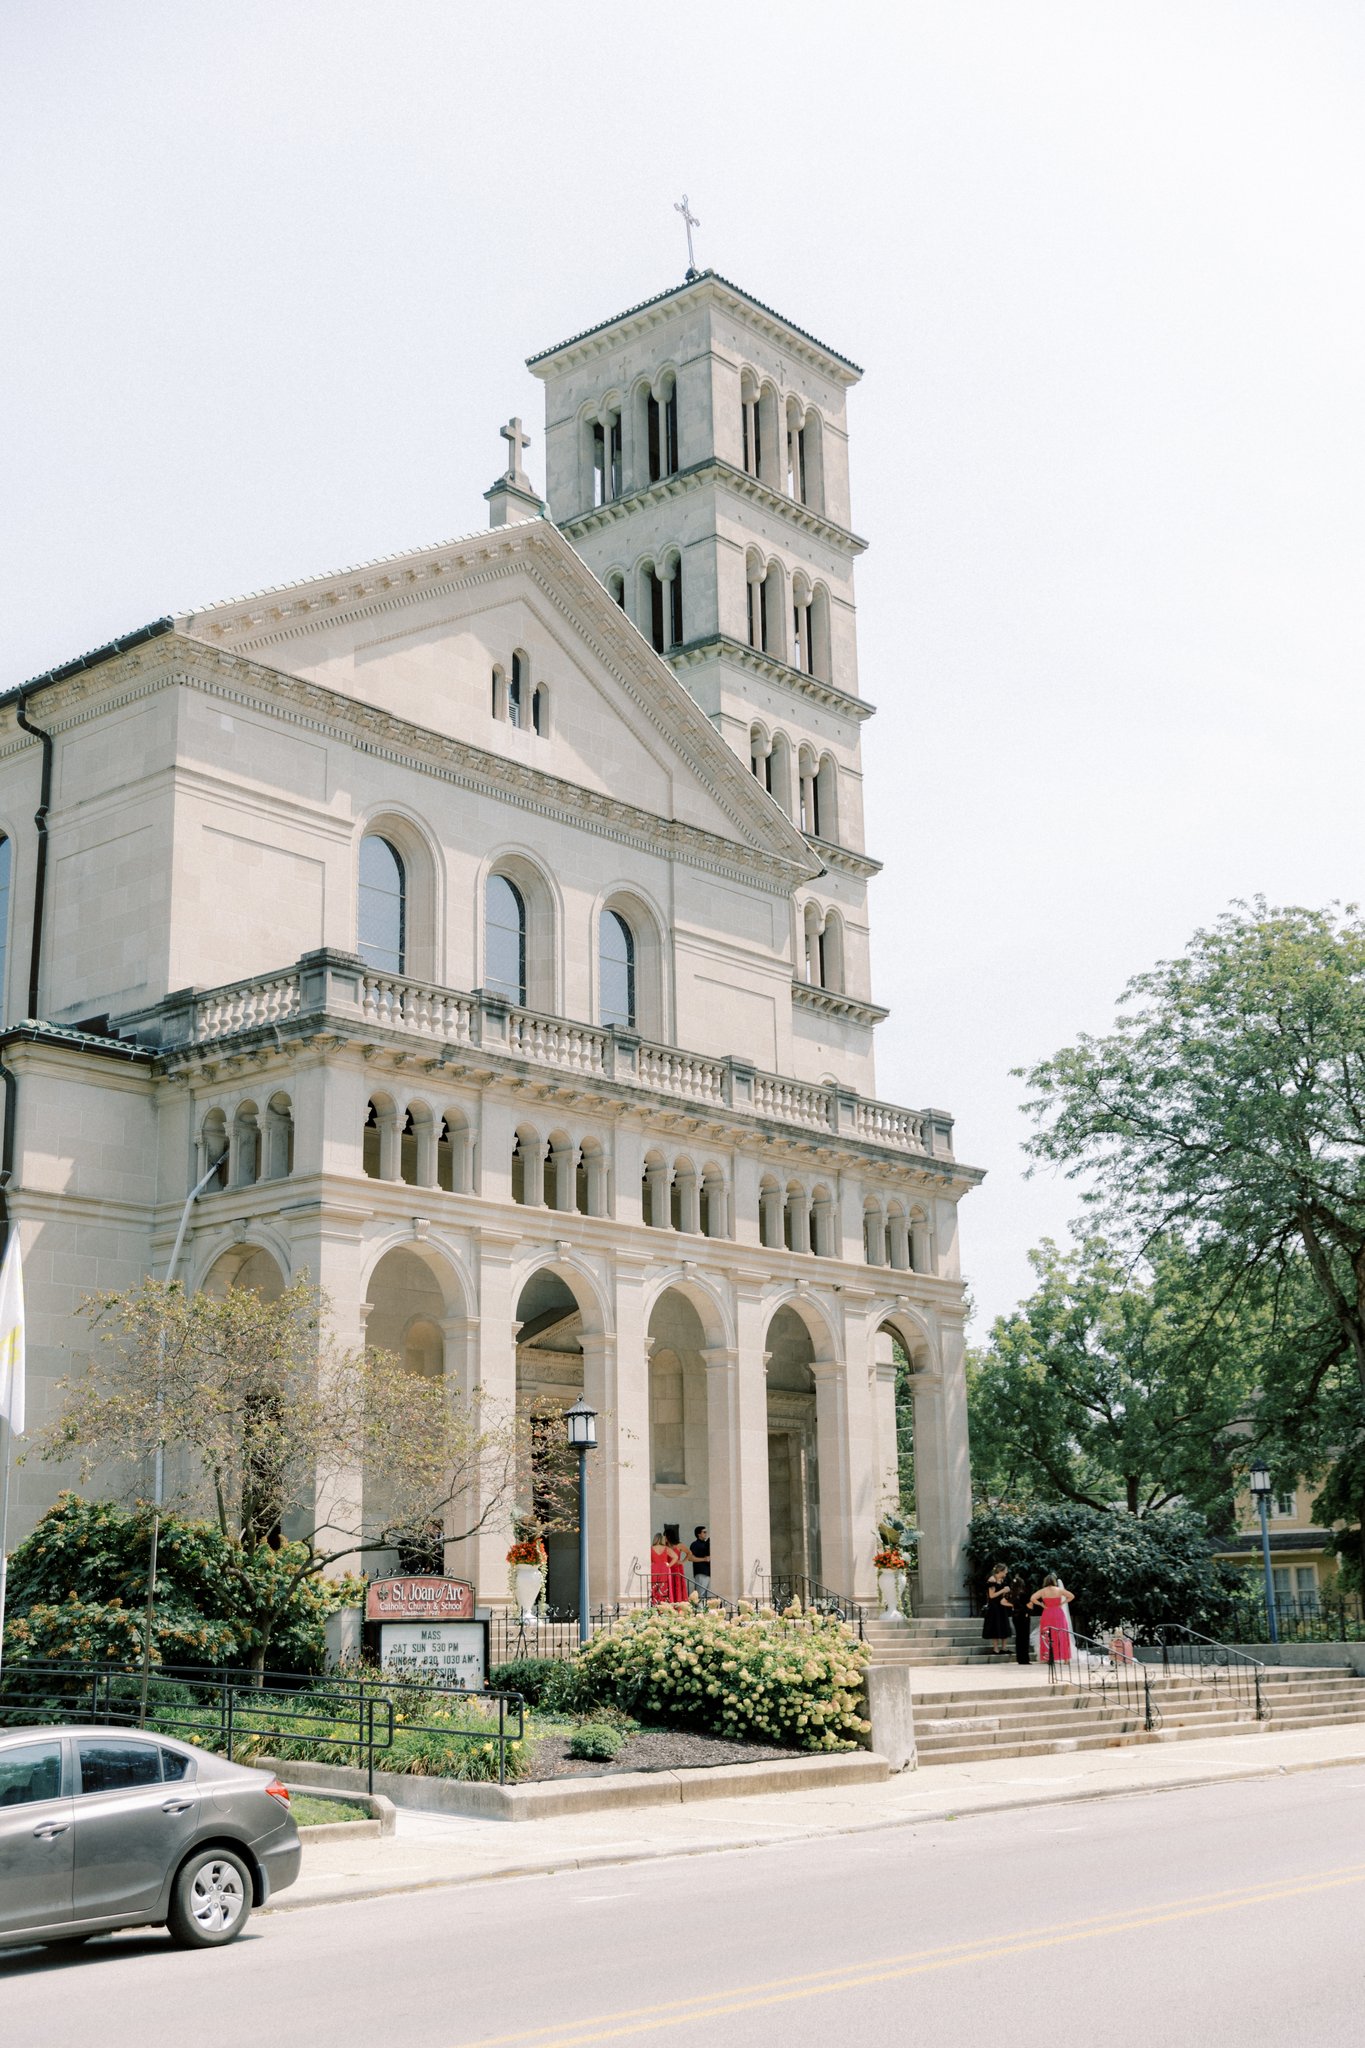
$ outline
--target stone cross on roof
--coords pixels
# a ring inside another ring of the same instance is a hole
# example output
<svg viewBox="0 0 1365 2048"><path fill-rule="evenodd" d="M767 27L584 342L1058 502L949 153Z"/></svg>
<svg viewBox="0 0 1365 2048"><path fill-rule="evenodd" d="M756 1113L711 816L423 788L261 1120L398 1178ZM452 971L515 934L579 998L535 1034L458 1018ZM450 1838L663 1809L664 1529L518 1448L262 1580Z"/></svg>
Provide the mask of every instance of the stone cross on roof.
<svg viewBox="0 0 1365 2048"><path fill-rule="evenodd" d="M696 270L693 243L693 228L701 225L699 219L691 213L688 197L685 193L680 203L674 203L674 210L683 216L686 230L688 251L688 266L686 274L687 281L699 275Z"/></svg>
<svg viewBox="0 0 1365 2048"><path fill-rule="evenodd" d="M523 431L520 417L514 417L500 429L500 435L509 443L509 462L506 472L506 480L524 489L530 489L529 479L522 466L522 451L529 445L531 437Z"/></svg>

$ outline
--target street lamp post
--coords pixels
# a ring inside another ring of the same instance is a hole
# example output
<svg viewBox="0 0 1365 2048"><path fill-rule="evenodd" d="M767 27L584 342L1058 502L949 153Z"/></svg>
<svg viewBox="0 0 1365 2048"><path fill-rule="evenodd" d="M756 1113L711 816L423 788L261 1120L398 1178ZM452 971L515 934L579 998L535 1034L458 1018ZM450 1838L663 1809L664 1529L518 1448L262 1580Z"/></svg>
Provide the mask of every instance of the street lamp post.
<svg viewBox="0 0 1365 2048"><path fill-rule="evenodd" d="M587 1491L587 1456L596 1446L596 1414L580 1396L566 1413L569 1444L577 1450L579 1463L578 1486L579 1554L579 1628L580 1646L587 1644L589 1632L589 1589Z"/></svg>
<svg viewBox="0 0 1365 2048"><path fill-rule="evenodd" d="M1251 1493L1258 1507L1261 1533L1269 1636L1272 1643L1279 1642L1278 1622L1268 1526L1268 1511L1272 1488L1271 1476L1264 1462L1259 1459L1252 1466L1249 1479Z"/></svg>

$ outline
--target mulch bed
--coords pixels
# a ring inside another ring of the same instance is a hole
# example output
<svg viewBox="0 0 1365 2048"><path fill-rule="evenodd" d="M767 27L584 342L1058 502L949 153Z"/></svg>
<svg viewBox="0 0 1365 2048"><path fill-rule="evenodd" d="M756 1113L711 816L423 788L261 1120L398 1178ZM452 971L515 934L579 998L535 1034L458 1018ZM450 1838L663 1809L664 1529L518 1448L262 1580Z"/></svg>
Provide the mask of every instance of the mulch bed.
<svg viewBox="0 0 1365 2048"><path fill-rule="evenodd" d="M751 1742L741 1742L688 1731L645 1730L628 1737L615 1759L607 1763L568 1758L569 1737L547 1736L537 1742L535 1765L527 1782L574 1777L601 1776L623 1772L658 1771L779 1760L810 1754L805 1751Z"/></svg>

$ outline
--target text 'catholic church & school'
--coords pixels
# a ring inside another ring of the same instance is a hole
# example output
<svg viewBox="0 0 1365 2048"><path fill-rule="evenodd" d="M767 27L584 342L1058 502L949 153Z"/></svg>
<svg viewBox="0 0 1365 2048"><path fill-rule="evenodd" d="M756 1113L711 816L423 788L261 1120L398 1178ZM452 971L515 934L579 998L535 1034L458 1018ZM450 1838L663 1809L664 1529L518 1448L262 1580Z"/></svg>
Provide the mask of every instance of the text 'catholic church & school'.
<svg viewBox="0 0 1365 2048"><path fill-rule="evenodd" d="M865 1600L874 1592L875 1519L897 1493L896 1346L910 1362L922 1611L962 1613L969 1481L957 1203L982 1175L954 1158L950 1117L876 1099L869 955L860 734L872 710L858 682L846 410L857 367L711 270L530 359L546 398L546 505L524 472L519 421L483 532L155 623L0 698L4 985L5 1161L28 1280L30 1427L44 1426L83 1337L73 1315L82 1296L164 1271L188 1190L220 1158L224 1173L194 1207L182 1278L276 1290L305 1271L327 1292L340 1342L375 1345L508 1409L521 1396L588 1398L605 1438L591 1466L590 1589L593 1602L645 1597L652 1531L710 1525L714 1593L746 1597L778 1575ZM507 1525L446 1550L490 1606L507 1601ZM16 1538L56 1492L52 1469L30 1460L16 1475ZM552 1562L552 1600L577 1581L562 1544Z"/></svg>

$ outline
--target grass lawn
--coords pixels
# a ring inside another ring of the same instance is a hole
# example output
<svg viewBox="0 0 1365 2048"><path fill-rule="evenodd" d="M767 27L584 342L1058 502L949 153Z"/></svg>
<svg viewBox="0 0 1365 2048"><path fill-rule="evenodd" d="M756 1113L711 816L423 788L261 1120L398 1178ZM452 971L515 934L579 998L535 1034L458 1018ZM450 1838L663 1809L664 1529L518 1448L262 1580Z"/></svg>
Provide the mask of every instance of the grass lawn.
<svg viewBox="0 0 1365 2048"><path fill-rule="evenodd" d="M358 1822L372 1818L367 1808L343 1798L296 1792L291 1795L290 1811L297 1825L301 1827L338 1822Z"/></svg>

